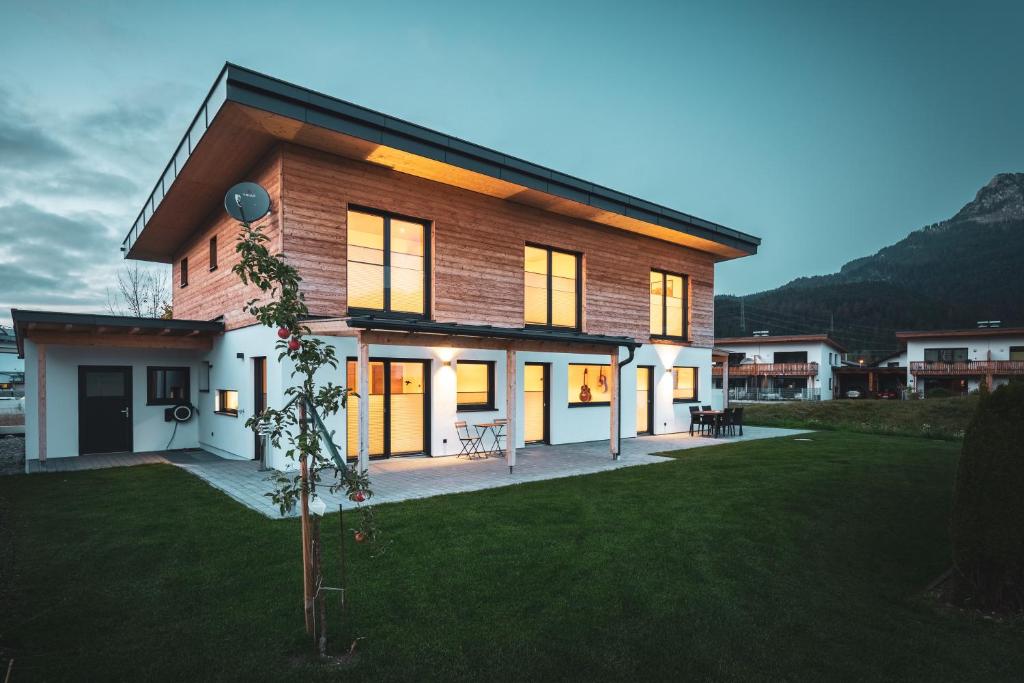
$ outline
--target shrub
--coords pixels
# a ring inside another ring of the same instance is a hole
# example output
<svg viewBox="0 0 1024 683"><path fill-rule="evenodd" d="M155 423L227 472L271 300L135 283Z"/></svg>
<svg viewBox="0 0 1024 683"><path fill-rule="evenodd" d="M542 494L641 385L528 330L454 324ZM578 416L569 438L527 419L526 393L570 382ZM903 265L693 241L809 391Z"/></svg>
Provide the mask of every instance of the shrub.
<svg viewBox="0 0 1024 683"><path fill-rule="evenodd" d="M951 523L954 569L952 599L959 604L986 610L1024 612L1024 384L1003 386L991 393L983 392L975 413L966 431L957 475Z"/></svg>
<svg viewBox="0 0 1024 683"><path fill-rule="evenodd" d="M935 387L927 390L926 395L927 398L948 398L954 395L951 391L942 387Z"/></svg>

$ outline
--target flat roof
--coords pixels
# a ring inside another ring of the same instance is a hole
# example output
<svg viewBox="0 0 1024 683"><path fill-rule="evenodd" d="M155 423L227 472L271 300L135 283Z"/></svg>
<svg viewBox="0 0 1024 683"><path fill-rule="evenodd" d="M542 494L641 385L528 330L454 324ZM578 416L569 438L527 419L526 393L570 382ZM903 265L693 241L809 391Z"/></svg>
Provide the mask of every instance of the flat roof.
<svg viewBox="0 0 1024 683"><path fill-rule="evenodd" d="M229 63L224 66L124 240L121 249L129 259L168 260L169 241L155 238L147 232L156 217L156 230L173 231L172 222L159 220L164 199L184 185L190 199L203 205L185 215L189 220L208 215L220 202L227 188L247 172L272 141L290 141L556 212L639 232L674 242L671 234L688 237L688 246L718 254L723 260L756 253L761 240L754 236L372 110ZM189 171L193 155L211 144L202 139L217 126L233 126L237 133L218 146L214 171ZM459 174L438 172L437 163L448 169L459 169ZM219 172L219 194L210 187ZM183 240L196 226L184 226ZM190 174L207 172L207 178L190 177Z"/></svg>
<svg viewBox="0 0 1024 683"><path fill-rule="evenodd" d="M952 337L987 337L1010 336L1024 336L1024 327L991 327L987 328L974 328L947 330L898 331L895 334L897 339L903 341L910 339L938 339Z"/></svg>
<svg viewBox="0 0 1024 683"><path fill-rule="evenodd" d="M223 333L224 325L219 321L206 321L89 314L83 314L53 311L11 309L19 355L23 357L24 351L23 345L25 333L34 330L61 331L77 333L95 331L127 332L131 334L147 335L190 336L211 336Z"/></svg>
<svg viewBox="0 0 1024 683"><path fill-rule="evenodd" d="M747 337L715 338L715 346L722 346L732 344L761 344L784 343L825 343L845 353L847 348L826 334L809 334L806 335L749 336Z"/></svg>
<svg viewBox="0 0 1024 683"><path fill-rule="evenodd" d="M392 331L457 336L545 342L553 341L607 346L611 348L620 347L637 348L643 344L630 337L593 334L551 329L527 328L510 328L487 325L473 325L420 320L399 319L371 316L357 316L349 318L347 322L350 327L371 330Z"/></svg>

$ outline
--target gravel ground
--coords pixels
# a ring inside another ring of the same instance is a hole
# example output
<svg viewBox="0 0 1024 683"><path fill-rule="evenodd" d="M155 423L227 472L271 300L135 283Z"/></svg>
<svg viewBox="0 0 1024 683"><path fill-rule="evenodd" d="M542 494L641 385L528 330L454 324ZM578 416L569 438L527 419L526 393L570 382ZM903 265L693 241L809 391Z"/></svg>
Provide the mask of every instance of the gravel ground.
<svg viewBox="0 0 1024 683"><path fill-rule="evenodd" d="M25 437L6 437L0 439L0 475L24 473Z"/></svg>

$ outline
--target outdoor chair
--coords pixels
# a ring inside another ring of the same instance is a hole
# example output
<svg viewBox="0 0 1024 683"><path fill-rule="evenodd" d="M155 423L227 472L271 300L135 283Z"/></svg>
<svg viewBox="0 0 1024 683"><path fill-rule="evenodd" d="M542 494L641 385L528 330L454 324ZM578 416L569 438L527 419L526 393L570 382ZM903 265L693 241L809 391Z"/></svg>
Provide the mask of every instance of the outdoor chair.
<svg viewBox="0 0 1024 683"><path fill-rule="evenodd" d="M493 429L493 433L495 441L495 449L499 454L506 449L502 442L506 435L506 431L508 423L508 418L497 418L492 421L496 425Z"/></svg>
<svg viewBox="0 0 1024 683"><path fill-rule="evenodd" d="M465 456L468 458L473 458L480 455L482 444L482 437L478 434L473 434L470 429L466 421L455 421L456 432L461 443L461 450L457 457Z"/></svg>
<svg viewBox="0 0 1024 683"><path fill-rule="evenodd" d="M741 407L733 409L732 424L735 430L738 430L738 435L743 437L743 414L744 408Z"/></svg>
<svg viewBox="0 0 1024 683"><path fill-rule="evenodd" d="M722 427L725 432L730 435L735 434L735 413L736 409L732 408L727 408L723 410L722 423Z"/></svg>
<svg viewBox="0 0 1024 683"><path fill-rule="evenodd" d="M699 406L689 406L690 418L691 421L689 431L690 436L693 436L695 426L699 432L702 428L703 422L700 415L698 414L699 410Z"/></svg>

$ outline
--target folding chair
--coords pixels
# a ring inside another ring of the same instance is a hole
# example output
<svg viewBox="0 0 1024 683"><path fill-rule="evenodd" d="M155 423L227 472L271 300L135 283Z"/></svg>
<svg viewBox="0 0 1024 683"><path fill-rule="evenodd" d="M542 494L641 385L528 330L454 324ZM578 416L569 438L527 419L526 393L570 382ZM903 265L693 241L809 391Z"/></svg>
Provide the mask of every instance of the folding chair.
<svg viewBox="0 0 1024 683"><path fill-rule="evenodd" d="M482 437L478 434L473 434L470 430L467 421L455 421L457 434L462 446L461 450L457 457L465 456L471 459L480 455L482 441Z"/></svg>

